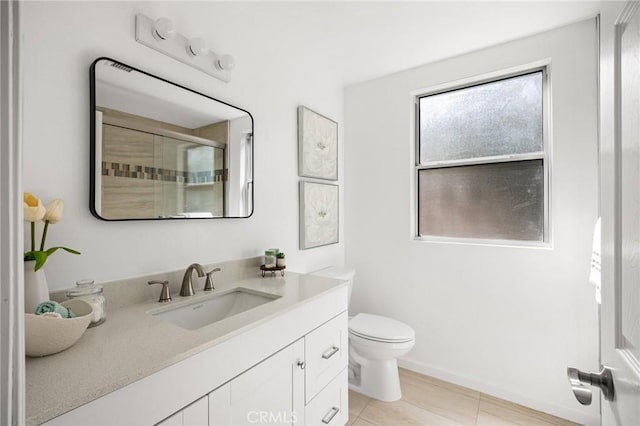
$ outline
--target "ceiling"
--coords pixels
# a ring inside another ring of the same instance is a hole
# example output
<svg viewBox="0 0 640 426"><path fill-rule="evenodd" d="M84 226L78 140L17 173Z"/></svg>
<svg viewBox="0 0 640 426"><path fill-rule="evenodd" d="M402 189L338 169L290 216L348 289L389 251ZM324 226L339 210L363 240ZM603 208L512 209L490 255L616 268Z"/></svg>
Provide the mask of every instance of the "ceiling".
<svg viewBox="0 0 640 426"><path fill-rule="evenodd" d="M222 2L203 1L199 2L153 2L158 16L169 16L179 29L187 28L186 34L204 37L215 51L232 53L237 60L236 76L245 67L267 69L272 73L281 70L321 70L325 76L344 86L349 85L540 32L596 16L600 3L596 1L399 1L381 2L377 1L333 2L303 1L274 2L264 1L252 2L232 1Z"/></svg>

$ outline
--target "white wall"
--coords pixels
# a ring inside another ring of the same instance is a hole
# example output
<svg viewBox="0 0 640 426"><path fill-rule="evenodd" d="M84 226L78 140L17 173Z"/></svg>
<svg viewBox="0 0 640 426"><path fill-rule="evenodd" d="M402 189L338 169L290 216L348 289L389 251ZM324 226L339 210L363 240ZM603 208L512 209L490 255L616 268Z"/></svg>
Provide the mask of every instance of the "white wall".
<svg viewBox="0 0 640 426"><path fill-rule="evenodd" d="M64 220L50 228L48 245L66 245L82 251L81 257L58 252L46 263L46 271L51 289L68 288L81 277L93 277L99 282L183 268L193 262L209 263L260 255L266 247L278 247L288 254L288 263L293 270L308 270L343 261L344 243L305 251L298 251L298 201L296 107L302 103L343 123L343 92L340 84L328 78L321 68L312 63L291 67L296 58L289 57L289 63L266 57L264 51L255 48L256 40L264 42L270 35L253 31L251 23L260 19L261 8L236 8L230 3L168 2L23 2L24 138L24 189L44 199L61 198L66 202ZM255 212L250 219L119 222L102 222L89 214L89 66L98 56L107 56L251 111L255 121ZM137 43L134 37L134 15L139 12L154 18L166 16L173 20L179 32L192 36L203 36L216 51L233 54L238 62L228 85Z"/></svg>
<svg viewBox="0 0 640 426"><path fill-rule="evenodd" d="M401 362L407 367L583 423L598 424L598 403L582 408L572 396L566 377L567 365L593 371L598 368L598 332L597 309L588 279L592 231L597 215L597 69L595 19L349 87L345 91L345 160L348 165L345 176L346 220L346 263L358 269L350 309L391 316L412 325L416 331L416 346ZM552 83L552 130L551 211L553 238L553 248L530 248L414 241L412 224L413 138L411 92L449 82L537 61L551 58L550 76Z"/></svg>

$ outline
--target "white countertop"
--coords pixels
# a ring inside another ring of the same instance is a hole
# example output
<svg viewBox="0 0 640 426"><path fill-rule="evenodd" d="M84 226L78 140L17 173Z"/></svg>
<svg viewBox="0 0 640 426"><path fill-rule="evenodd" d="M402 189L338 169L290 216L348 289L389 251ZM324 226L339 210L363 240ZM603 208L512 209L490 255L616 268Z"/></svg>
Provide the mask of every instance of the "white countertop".
<svg viewBox="0 0 640 426"><path fill-rule="evenodd" d="M107 309L107 321L97 327L89 328L75 345L63 352L43 358L26 358L26 424L40 424L127 385L229 339L328 293L346 286L345 282L332 279L288 272L285 276L246 279L217 285L213 292L198 292L192 297L173 296L173 301L165 305L152 301L126 306L112 312ZM154 317L147 312L162 307L184 305L209 297L217 292L236 287L243 287L277 295L282 297L250 310L195 330L187 330Z"/></svg>

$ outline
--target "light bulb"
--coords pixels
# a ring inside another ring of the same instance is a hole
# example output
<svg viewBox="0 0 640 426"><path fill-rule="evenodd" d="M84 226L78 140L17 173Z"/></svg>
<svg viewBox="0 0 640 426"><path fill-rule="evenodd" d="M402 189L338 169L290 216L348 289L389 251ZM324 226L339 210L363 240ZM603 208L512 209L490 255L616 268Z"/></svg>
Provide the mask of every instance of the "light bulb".
<svg viewBox="0 0 640 426"><path fill-rule="evenodd" d="M201 38L195 38L191 40L190 41L187 50L188 53L194 56L199 56L206 52L209 49L207 49L205 40Z"/></svg>
<svg viewBox="0 0 640 426"><path fill-rule="evenodd" d="M226 54L221 56L216 59L216 67L221 70L228 71L234 69L235 65L235 60L233 56Z"/></svg>
<svg viewBox="0 0 640 426"><path fill-rule="evenodd" d="M167 40L172 38L176 35L176 30L172 22L167 18L161 18L157 20L156 19L153 30L153 35L156 39L161 40Z"/></svg>

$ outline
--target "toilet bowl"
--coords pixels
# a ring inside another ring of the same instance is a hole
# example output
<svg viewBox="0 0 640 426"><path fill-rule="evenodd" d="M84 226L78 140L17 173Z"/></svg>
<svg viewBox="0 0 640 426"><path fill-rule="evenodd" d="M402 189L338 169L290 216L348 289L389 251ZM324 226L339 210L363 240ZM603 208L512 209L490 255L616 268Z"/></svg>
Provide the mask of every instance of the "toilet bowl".
<svg viewBox="0 0 640 426"><path fill-rule="evenodd" d="M401 398L401 390L398 373L397 358L404 355L411 350L415 343L415 331L406 324L396 320L382 316L365 313L360 313L349 318L349 385L350 389L382 401L395 401ZM348 281L350 298L355 272L352 268L338 267L331 267L312 273L316 275L329 277Z"/></svg>

